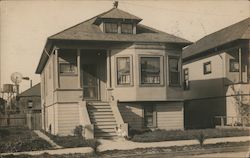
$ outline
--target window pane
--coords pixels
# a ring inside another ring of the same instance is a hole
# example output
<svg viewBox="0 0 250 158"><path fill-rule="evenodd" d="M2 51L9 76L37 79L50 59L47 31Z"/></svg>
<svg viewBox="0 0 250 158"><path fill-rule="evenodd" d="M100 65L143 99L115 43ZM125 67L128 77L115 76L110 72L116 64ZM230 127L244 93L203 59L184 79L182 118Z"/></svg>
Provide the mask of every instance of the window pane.
<svg viewBox="0 0 250 158"><path fill-rule="evenodd" d="M141 83L144 84L160 84L160 57L141 57Z"/></svg>
<svg viewBox="0 0 250 158"><path fill-rule="evenodd" d="M132 34L133 32L133 28L132 24L121 24L121 32L125 34Z"/></svg>
<svg viewBox="0 0 250 158"><path fill-rule="evenodd" d="M108 33L117 33L118 31L118 25L115 23L105 23L105 32Z"/></svg>
<svg viewBox="0 0 250 158"><path fill-rule="evenodd" d="M179 59L177 58L171 58L170 56L169 61L169 70L170 80L170 84L179 85L180 83L180 77L179 66L178 62L179 64Z"/></svg>
<svg viewBox="0 0 250 158"><path fill-rule="evenodd" d="M121 57L117 58L117 81L118 85L125 84L129 84L131 83L130 68L130 58L128 57Z"/></svg>

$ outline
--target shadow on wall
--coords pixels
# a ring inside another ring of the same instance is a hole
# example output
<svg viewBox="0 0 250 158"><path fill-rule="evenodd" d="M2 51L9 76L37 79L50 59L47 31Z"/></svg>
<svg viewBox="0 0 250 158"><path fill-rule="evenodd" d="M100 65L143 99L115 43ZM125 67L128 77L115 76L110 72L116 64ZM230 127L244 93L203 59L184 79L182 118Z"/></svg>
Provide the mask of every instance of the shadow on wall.
<svg viewBox="0 0 250 158"><path fill-rule="evenodd" d="M216 115L217 116L225 116L226 114L226 98L216 98L214 99L204 99L188 101L185 101L184 108L184 123L185 129L195 129L210 128L214 128L216 123L214 119Z"/></svg>
<svg viewBox="0 0 250 158"><path fill-rule="evenodd" d="M139 104L132 105L130 104L123 103L119 103L119 110L121 113L123 119L125 123L128 123L131 130L132 129L139 130L143 128L144 127L143 110L141 105Z"/></svg>

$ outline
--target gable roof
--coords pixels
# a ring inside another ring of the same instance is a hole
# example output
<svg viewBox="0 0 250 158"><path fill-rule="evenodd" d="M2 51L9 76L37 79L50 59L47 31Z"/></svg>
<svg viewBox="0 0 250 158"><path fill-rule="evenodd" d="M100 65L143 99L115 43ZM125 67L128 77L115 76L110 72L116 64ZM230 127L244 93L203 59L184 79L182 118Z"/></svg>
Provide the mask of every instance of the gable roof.
<svg viewBox="0 0 250 158"><path fill-rule="evenodd" d="M137 34L119 34L107 33L103 32L99 26L95 23L97 19L104 18L127 19L140 21L143 20L131 14L116 8L113 8L92 18L73 26L58 33L49 37L48 38L45 46L46 50L50 50L53 44L53 41L60 40L82 41L86 41L109 42L148 42L169 43L173 43L180 44L184 46L191 44L191 42L185 39L163 32L140 24L137 25ZM44 67L44 66L48 59L47 53L44 50L43 52L36 70L36 73L41 73Z"/></svg>
<svg viewBox="0 0 250 158"><path fill-rule="evenodd" d="M197 41L183 50L183 59L188 58L190 57L198 54L211 49L236 40L243 39L250 39L250 18L248 18L246 19L241 21L235 24L229 26L225 28L206 36Z"/></svg>
<svg viewBox="0 0 250 158"><path fill-rule="evenodd" d="M40 83L37 84L23 92L18 95L20 97L26 97L37 96L41 96L41 91L40 93L41 88L40 87Z"/></svg>

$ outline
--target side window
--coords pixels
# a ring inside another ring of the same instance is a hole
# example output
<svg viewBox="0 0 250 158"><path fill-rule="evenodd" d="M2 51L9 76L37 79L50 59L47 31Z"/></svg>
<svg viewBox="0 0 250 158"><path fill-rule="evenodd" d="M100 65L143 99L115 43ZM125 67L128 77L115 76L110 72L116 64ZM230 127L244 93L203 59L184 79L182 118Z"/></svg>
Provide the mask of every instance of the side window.
<svg viewBox="0 0 250 158"><path fill-rule="evenodd" d="M131 83L131 66L130 66L131 64L130 57L118 57L116 58L117 74L117 85L130 85Z"/></svg>
<svg viewBox="0 0 250 158"><path fill-rule="evenodd" d="M229 59L229 71L232 72L239 72L239 60L237 59Z"/></svg>
<svg viewBox="0 0 250 158"><path fill-rule="evenodd" d="M174 57L170 56L169 59L169 81L170 85L180 85L180 72L179 59L178 57Z"/></svg>
<svg viewBox="0 0 250 158"><path fill-rule="evenodd" d="M211 61L204 63L203 66L203 72L204 74L208 74L212 73Z"/></svg>
<svg viewBox="0 0 250 158"><path fill-rule="evenodd" d="M183 70L184 80L184 90L188 90L189 88L189 70L190 69L186 68Z"/></svg>
<svg viewBox="0 0 250 158"><path fill-rule="evenodd" d="M59 71L60 75L77 75L77 55L76 51L72 50L61 50L59 53Z"/></svg>

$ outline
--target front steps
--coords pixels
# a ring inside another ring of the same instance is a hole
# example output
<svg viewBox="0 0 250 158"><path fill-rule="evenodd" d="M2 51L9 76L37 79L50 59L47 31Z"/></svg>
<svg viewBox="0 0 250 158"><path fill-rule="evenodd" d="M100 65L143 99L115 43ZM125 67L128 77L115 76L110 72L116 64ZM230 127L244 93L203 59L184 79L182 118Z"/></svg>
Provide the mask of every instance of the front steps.
<svg viewBox="0 0 250 158"><path fill-rule="evenodd" d="M93 123L94 127L94 137L97 138L103 138L110 139L117 136L115 129L115 128L117 125L116 121L109 103L105 102L87 102L87 108L89 116L92 125Z"/></svg>

